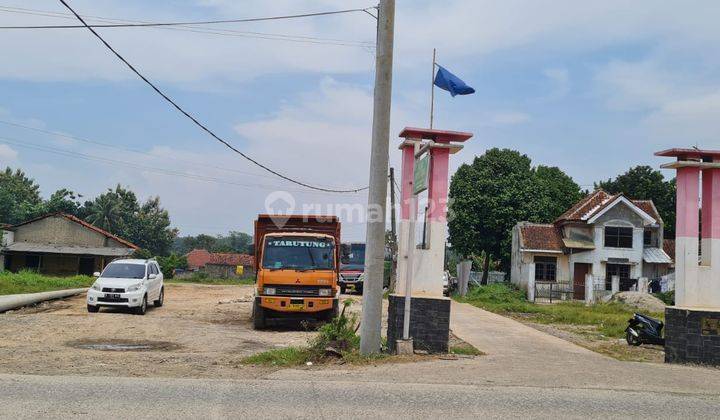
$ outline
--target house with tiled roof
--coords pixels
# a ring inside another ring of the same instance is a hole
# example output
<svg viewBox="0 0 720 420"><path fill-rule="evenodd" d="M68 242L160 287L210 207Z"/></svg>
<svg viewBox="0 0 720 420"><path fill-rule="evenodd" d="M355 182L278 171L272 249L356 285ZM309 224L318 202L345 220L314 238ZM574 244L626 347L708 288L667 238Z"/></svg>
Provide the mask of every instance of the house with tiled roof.
<svg viewBox="0 0 720 420"><path fill-rule="evenodd" d="M210 277L226 278L244 276L254 273L254 256L246 254L234 253L212 253L204 249L194 249L186 255L189 271L198 271L207 273Z"/></svg>
<svg viewBox="0 0 720 420"><path fill-rule="evenodd" d="M3 233L0 248L0 269L11 271L31 270L53 275L91 275L95 272L100 271L112 260L130 256L139 248L130 242L74 216L62 213L52 213L14 225L6 225L1 228Z"/></svg>
<svg viewBox="0 0 720 420"><path fill-rule="evenodd" d="M671 272L673 261L664 248L663 222L652 200L636 200L628 198L621 194L611 194L601 190L596 190L575 204L550 224L520 222L512 230L511 281L525 288L532 278L535 282L553 282L571 284L570 294L576 299L584 299L586 275L591 274L596 287L605 285L609 291L613 275L620 279L620 290L629 290L638 286L640 279L653 280Z"/></svg>

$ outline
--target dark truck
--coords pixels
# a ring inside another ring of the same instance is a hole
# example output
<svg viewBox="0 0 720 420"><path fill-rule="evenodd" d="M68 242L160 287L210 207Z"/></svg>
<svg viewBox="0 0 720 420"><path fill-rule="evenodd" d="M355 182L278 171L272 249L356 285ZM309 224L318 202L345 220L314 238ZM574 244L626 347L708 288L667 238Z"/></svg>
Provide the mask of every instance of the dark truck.
<svg viewBox="0 0 720 420"><path fill-rule="evenodd" d="M365 255L365 243L346 243L342 245L342 253L339 280L340 289L341 293L345 293L349 288L362 294L363 288L363 279Z"/></svg>

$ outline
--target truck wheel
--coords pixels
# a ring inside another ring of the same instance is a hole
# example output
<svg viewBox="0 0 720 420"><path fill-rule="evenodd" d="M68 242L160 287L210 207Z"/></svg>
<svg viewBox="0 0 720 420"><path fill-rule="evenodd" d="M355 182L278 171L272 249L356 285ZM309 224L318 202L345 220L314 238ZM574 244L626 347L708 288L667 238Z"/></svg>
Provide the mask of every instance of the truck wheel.
<svg viewBox="0 0 720 420"><path fill-rule="evenodd" d="M99 306L87 305L87 309L89 313L95 313L99 312Z"/></svg>
<svg viewBox="0 0 720 420"><path fill-rule="evenodd" d="M145 315L145 314L147 310L147 296L146 294L143 298L141 305L135 308L135 314L138 315Z"/></svg>
<svg viewBox="0 0 720 420"><path fill-rule="evenodd" d="M355 290L358 294L362 295L363 293L363 285L359 284L361 285L356 285Z"/></svg>
<svg viewBox="0 0 720 420"><path fill-rule="evenodd" d="M340 290L341 294L345 294L346 292L346 286L344 285L340 285Z"/></svg>
<svg viewBox="0 0 720 420"><path fill-rule="evenodd" d="M253 321L253 328L256 330L262 329L266 327L266 322L264 310L256 301L253 306L253 311L252 315Z"/></svg>

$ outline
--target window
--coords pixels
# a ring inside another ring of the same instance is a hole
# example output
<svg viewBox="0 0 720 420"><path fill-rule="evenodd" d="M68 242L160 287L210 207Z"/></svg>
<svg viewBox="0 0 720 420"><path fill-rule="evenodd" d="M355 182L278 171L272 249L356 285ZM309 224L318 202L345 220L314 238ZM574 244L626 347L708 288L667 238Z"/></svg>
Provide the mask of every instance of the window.
<svg viewBox="0 0 720 420"><path fill-rule="evenodd" d="M556 281L556 275L557 259L554 257L549 257L538 256L534 257L535 269L535 281Z"/></svg>
<svg viewBox="0 0 720 420"><path fill-rule="evenodd" d="M104 278L118 278L139 279L143 279L145 276L145 266L141 264L117 263L111 263L106 267L101 276Z"/></svg>
<svg viewBox="0 0 720 420"><path fill-rule="evenodd" d="M299 270L330 270L334 269L335 248L334 241L328 238L316 237L288 236L273 236L266 239L263 254L263 268L282 270L282 269Z"/></svg>
<svg viewBox="0 0 720 420"><path fill-rule="evenodd" d="M149 274L158 274L157 269L154 264L149 264L148 269L149 267Z"/></svg>
<svg viewBox="0 0 720 420"><path fill-rule="evenodd" d="M643 243L646 246L650 246L652 243L652 231L648 230L645 230L644 232Z"/></svg>
<svg viewBox="0 0 720 420"><path fill-rule="evenodd" d="M620 227L616 227L606 226L605 231L604 243L605 247L628 248L633 248L633 228Z"/></svg>

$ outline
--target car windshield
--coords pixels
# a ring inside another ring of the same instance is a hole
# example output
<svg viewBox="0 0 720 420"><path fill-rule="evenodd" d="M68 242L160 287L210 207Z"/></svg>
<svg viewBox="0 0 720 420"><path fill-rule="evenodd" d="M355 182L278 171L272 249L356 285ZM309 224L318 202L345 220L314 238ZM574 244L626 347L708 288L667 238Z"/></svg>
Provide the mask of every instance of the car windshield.
<svg viewBox="0 0 720 420"><path fill-rule="evenodd" d="M114 263L107 266L100 277L107 278L119 278L142 279L145 277L145 266L141 264Z"/></svg>
<svg viewBox="0 0 720 420"><path fill-rule="evenodd" d="M263 255L263 268L276 269L319 270L330 270L334 269L334 252L335 248L334 241L329 238L301 237L293 236L286 237L274 236L266 239Z"/></svg>

